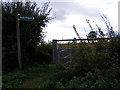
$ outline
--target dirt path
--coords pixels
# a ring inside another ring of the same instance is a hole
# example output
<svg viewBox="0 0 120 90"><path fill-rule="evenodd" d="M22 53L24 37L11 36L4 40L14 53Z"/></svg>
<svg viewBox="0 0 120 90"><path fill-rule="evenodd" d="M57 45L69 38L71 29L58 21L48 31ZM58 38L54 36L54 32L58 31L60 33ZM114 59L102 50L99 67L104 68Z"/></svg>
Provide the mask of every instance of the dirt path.
<svg viewBox="0 0 120 90"><path fill-rule="evenodd" d="M37 86L43 78L44 77L44 73L39 73L37 74L30 79L29 79L24 82L23 83L23 84L18 87L27 88L37 88Z"/></svg>

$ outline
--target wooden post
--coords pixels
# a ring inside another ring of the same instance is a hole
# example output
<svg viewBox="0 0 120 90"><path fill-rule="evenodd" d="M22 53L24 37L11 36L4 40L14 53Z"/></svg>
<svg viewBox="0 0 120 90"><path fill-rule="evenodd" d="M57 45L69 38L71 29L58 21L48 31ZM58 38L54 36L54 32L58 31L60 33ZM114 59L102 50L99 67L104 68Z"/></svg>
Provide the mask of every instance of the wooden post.
<svg viewBox="0 0 120 90"><path fill-rule="evenodd" d="M90 43L89 40L88 38L88 43Z"/></svg>
<svg viewBox="0 0 120 90"><path fill-rule="evenodd" d="M72 52L71 43L69 41L68 46L69 50L70 60L72 59Z"/></svg>
<svg viewBox="0 0 120 90"><path fill-rule="evenodd" d="M57 60L57 40L53 40L52 44L53 52L53 61Z"/></svg>
<svg viewBox="0 0 120 90"><path fill-rule="evenodd" d="M2 2L1 0L0 7L0 89L2 90L2 74L3 76L2 71L2 48L3 50L2 43Z"/></svg>
<svg viewBox="0 0 120 90"><path fill-rule="evenodd" d="M17 13L16 19L16 23L17 35L17 42L18 54L18 62L19 68L21 71L22 67L21 58L21 53L20 40L20 33L19 20L19 13Z"/></svg>

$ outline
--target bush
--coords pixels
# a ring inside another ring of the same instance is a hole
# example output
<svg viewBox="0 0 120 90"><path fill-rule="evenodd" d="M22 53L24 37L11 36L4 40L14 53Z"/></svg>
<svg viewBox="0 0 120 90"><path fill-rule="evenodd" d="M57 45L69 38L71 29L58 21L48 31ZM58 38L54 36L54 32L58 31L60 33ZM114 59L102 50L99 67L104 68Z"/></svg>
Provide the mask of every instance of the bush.
<svg viewBox="0 0 120 90"><path fill-rule="evenodd" d="M115 38L111 39L109 47L109 52L111 56L117 59L119 59L119 65L120 63L120 38Z"/></svg>
<svg viewBox="0 0 120 90"><path fill-rule="evenodd" d="M120 79L118 78L120 74L120 64L118 63L120 59L118 58L119 54L119 40L115 39L112 39L110 42L100 41L97 43L96 43L89 45L82 44L80 47L80 49L74 50L72 52L73 56L73 60L70 60L63 63L61 61L61 64L57 64L58 70L57 68L58 72L52 77L56 77L55 86L65 88L117 88L115 87L119 88L120 86ZM74 48L78 48L76 47L74 46ZM114 48L113 46L114 44ZM113 56L112 54L113 52Z"/></svg>
<svg viewBox="0 0 120 90"><path fill-rule="evenodd" d="M3 88L12 88L16 87L16 86L21 84L25 79L25 78L29 77L27 75L23 73L18 72L16 73L12 73L5 75L1 78L4 78L2 80L2 84Z"/></svg>
<svg viewBox="0 0 120 90"><path fill-rule="evenodd" d="M35 54L35 61L39 63L47 63L51 61L52 59L52 45L50 44L44 44L40 46L38 46L36 47Z"/></svg>

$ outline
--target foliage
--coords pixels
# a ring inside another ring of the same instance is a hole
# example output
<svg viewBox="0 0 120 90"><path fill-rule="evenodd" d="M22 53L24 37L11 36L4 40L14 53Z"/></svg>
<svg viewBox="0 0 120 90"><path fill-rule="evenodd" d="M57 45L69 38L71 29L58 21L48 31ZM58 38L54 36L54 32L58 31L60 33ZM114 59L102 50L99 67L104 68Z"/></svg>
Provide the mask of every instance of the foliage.
<svg viewBox="0 0 120 90"><path fill-rule="evenodd" d="M50 13L52 9L50 8L49 7L49 3L44 3L42 7L38 7L36 3L34 2L24 2L26 3L20 2L3 2L2 5L2 38L3 44L2 42L3 48L2 47L3 57L3 71L10 71L12 69L17 69L18 65L17 56L17 47L16 24L16 16L18 12L20 15L21 16L34 16L34 20L32 21L21 21L20 19L20 35L21 49L22 59L23 67L28 66L32 64L33 64L34 60L35 56L36 58L35 52L36 54L35 50L38 44L43 42L44 36L44 29L53 17L50 17Z"/></svg>
<svg viewBox="0 0 120 90"><path fill-rule="evenodd" d="M36 55L35 60L37 63L47 63L51 61L52 59L52 45L50 44L44 44L40 46L38 46L36 47L35 52L35 57Z"/></svg>
<svg viewBox="0 0 120 90"><path fill-rule="evenodd" d="M111 56L117 59L120 59L120 41L119 37L117 38L118 37L114 38L110 41L110 48L109 46L110 50L109 48L110 55L113 55Z"/></svg>
<svg viewBox="0 0 120 90"><path fill-rule="evenodd" d="M51 85L52 87L53 88L119 88L120 86L120 81L119 77L120 73L119 58L118 59L115 55L111 55L110 49L114 50L113 53L118 53L117 48L119 50L118 43L116 43L116 40L120 41L117 39L111 39L110 42L107 43L106 41L99 41L98 43L94 43L94 44L91 49L90 46L92 45L86 45L84 44L80 46L82 48L78 50L80 51L76 51L76 50L72 52L74 55L74 60L70 60L65 62L62 62L64 61L56 63L56 68L55 66L53 67L58 70L55 70L56 73L48 79L47 80L47 81L45 80L44 84L41 85L45 87L43 88L51 88ZM114 42L114 48L116 48L116 49L112 49L113 44L110 44ZM120 55L118 54L117 54L118 56ZM53 82L50 81L54 80L53 81ZM54 87L52 85L53 85L54 83Z"/></svg>
<svg viewBox="0 0 120 90"><path fill-rule="evenodd" d="M97 33L95 31L91 31L88 33L88 37L86 37L92 39L97 38Z"/></svg>
<svg viewBox="0 0 120 90"><path fill-rule="evenodd" d="M12 88L16 86L17 85L21 84L22 82L22 80L23 82L25 78L28 77L26 74L21 73L17 72L19 73L14 73L8 74L3 76L3 83L2 84L3 88Z"/></svg>
<svg viewBox="0 0 120 90"><path fill-rule="evenodd" d="M36 64L34 65L30 68L27 68L21 71L14 72L10 73L8 73L2 76L2 87L5 88L18 88L21 84L22 86L23 82L29 79L34 78L32 77L39 73L45 73L51 71L48 67L49 66L45 65Z"/></svg>
<svg viewBox="0 0 120 90"><path fill-rule="evenodd" d="M79 46L82 48L77 51L76 50L71 53L75 54L73 60L67 60L50 64L47 66L48 68L45 69L47 69L49 68L48 72L44 77L39 83L36 83L34 85L36 84L36 87L41 88L120 88L120 77L119 79L120 73L120 68L119 57L114 56L117 55L119 55L117 50L118 49L119 49L118 44L117 46L118 43L115 44L114 41L119 40L114 38L115 39L111 39L110 42L106 43L106 41L100 41L96 43L87 44L83 44ZM114 43L114 47L118 48L117 49L112 49L112 44L110 43ZM117 53L118 54L111 55L111 50L114 50L113 53ZM41 71L43 68L40 70L37 69L37 68L33 70ZM97 45L98 44L100 45ZM75 49L75 46L74 47Z"/></svg>

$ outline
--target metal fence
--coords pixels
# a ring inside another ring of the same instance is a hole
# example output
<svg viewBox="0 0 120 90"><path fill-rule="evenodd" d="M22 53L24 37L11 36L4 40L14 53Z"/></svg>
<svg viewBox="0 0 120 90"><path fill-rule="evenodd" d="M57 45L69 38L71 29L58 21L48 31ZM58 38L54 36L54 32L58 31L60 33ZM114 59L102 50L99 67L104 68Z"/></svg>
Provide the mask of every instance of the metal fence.
<svg viewBox="0 0 120 90"><path fill-rule="evenodd" d="M76 50L74 49L79 50L80 47L76 48L71 47L75 44L88 43L96 43L101 40L104 40L106 42L110 42L108 41L112 38L97 38L95 39L73 39L59 40L53 40L52 44L53 48L53 61L55 61L67 59L71 59L72 57L72 50Z"/></svg>

